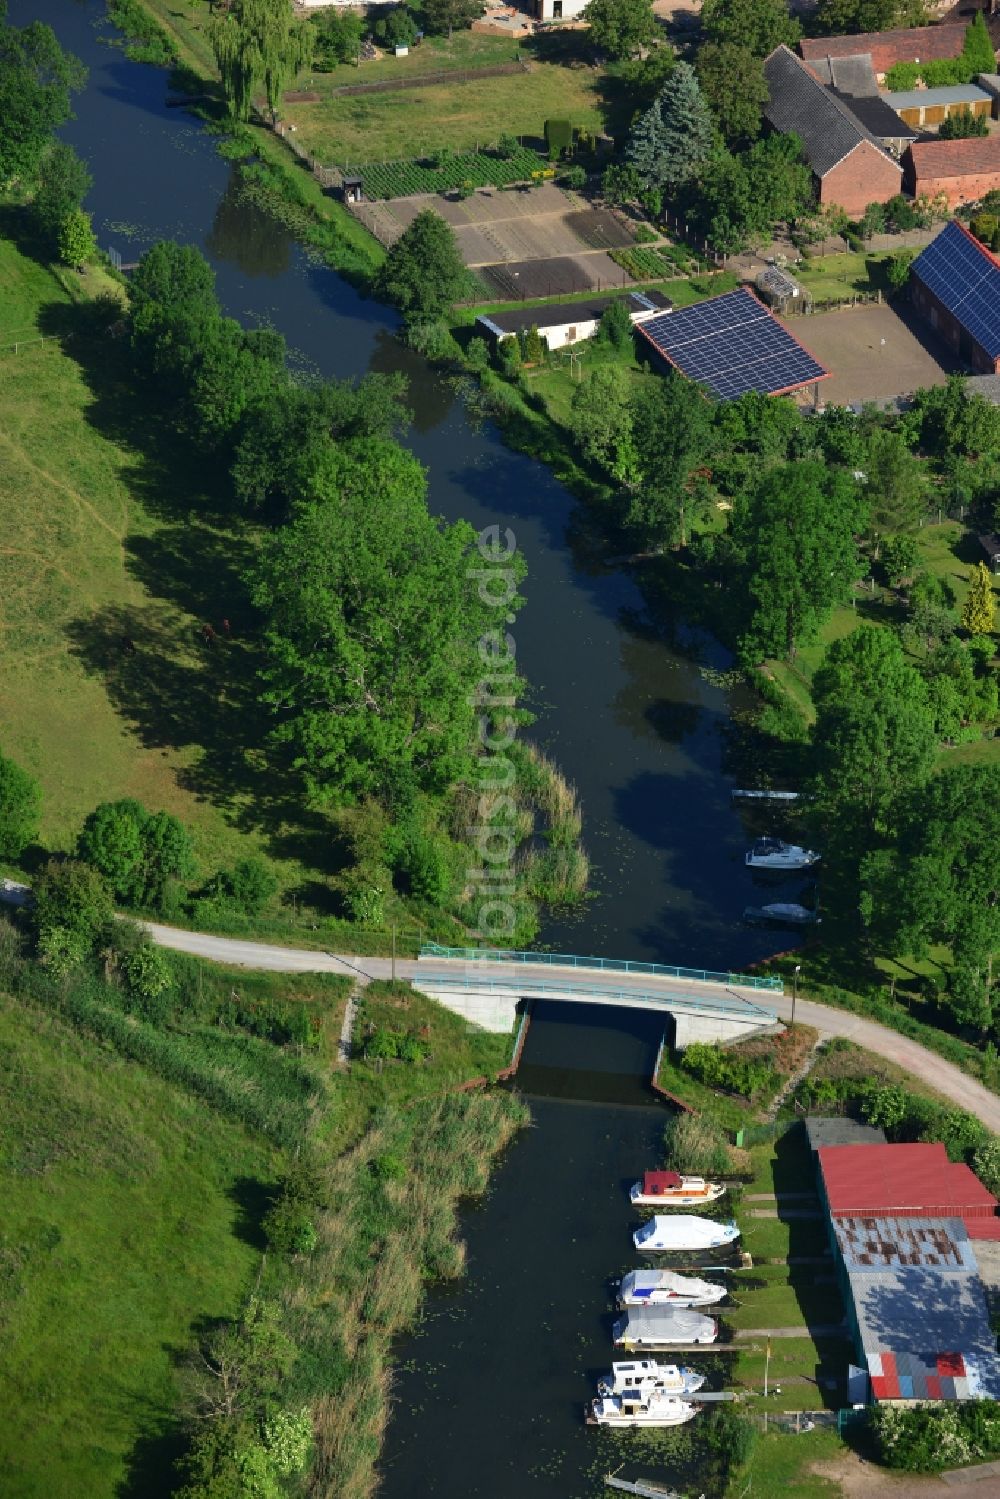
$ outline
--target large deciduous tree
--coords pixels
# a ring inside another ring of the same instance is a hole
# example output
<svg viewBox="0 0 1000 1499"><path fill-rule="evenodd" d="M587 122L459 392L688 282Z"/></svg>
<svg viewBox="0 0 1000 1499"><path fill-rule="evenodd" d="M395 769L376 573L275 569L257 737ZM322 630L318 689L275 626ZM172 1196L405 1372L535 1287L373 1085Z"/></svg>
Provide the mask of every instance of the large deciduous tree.
<svg viewBox="0 0 1000 1499"><path fill-rule="evenodd" d="M469 279L458 250L454 231L434 210L426 209L421 211L391 248L377 276L377 291L400 308L409 323L433 321L467 289Z"/></svg>
<svg viewBox="0 0 1000 1499"><path fill-rule="evenodd" d="M768 87L764 76L762 59L747 46L728 41L709 43L700 48L696 60L696 70L702 92L710 107L722 134L729 144L753 141L760 133L762 109L769 99Z"/></svg>
<svg viewBox="0 0 1000 1499"><path fill-rule="evenodd" d="M38 781L14 761L0 754L0 859L17 859L23 851L38 835L41 807L41 790Z"/></svg>
<svg viewBox="0 0 1000 1499"><path fill-rule="evenodd" d="M785 0L704 0L701 16L703 32L709 41L749 49L757 58L764 58L781 43L793 48L801 34L799 23L790 14Z"/></svg>
<svg viewBox="0 0 1000 1499"><path fill-rule="evenodd" d="M436 34L447 33L450 40L454 28L467 26L482 13L482 5L479 0L424 0L422 11L425 24L429 32Z"/></svg>
<svg viewBox="0 0 1000 1499"><path fill-rule="evenodd" d="M51 27L37 20L20 29L6 22L7 0L0 0L0 187L13 180L34 182L54 131L70 117L70 95L83 87L88 73L78 58L62 50Z"/></svg>
<svg viewBox="0 0 1000 1499"><path fill-rule="evenodd" d="M571 426L576 439L587 456L602 467L620 483L631 482L635 477L636 458L630 402L631 384L627 370L621 366L613 364L594 368L585 382L579 385L573 395L571 415Z"/></svg>
<svg viewBox="0 0 1000 1499"><path fill-rule="evenodd" d="M228 8L213 15L209 20L208 33L220 72L227 101L234 116L242 121L248 119L255 90L263 85L272 117L276 117L282 88L311 57L314 34L306 22L299 20L288 0L233 0Z"/></svg>
<svg viewBox="0 0 1000 1499"><path fill-rule="evenodd" d="M877 558L881 540L885 535L905 533L915 530L926 512L926 479L923 465L911 450L900 431L876 426L868 436L861 465L866 477L866 491L869 501L869 531L874 543Z"/></svg>
<svg viewBox="0 0 1000 1499"><path fill-rule="evenodd" d="M91 172L72 147L61 141L56 141L44 157L40 172L40 181L31 206L32 215L42 231L53 244L57 242L60 229L68 214L80 206L92 183Z"/></svg>
<svg viewBox="0 0 1000 1499"><path fill-rule="evenodd" d="M887 629L864 625L830 646L822 666L815 674L812 691L817 715L813 730L816 792L821 804L834 819L871 828L891 822L904 796L925 783L933 767L937 741L927 687L921 675L907 659L897 635Z"/></svg>
<svg viewBox="0 0 1000 1499"><path fill-rule="evenodd" d="M328 448L288 523L266 542L250 580L254 601L263 613L268 664L263 674L264 697L277 717L276 741L287 744L310 792L320 800L346 801L369 794L394 794L397 787L440 789L470 770L479 714L476 686L491 670L480 643L485 639L502 642L506 619L517 606L515 561L505 563L507 578L485 579L471 529L464 523L446 526L427 513L425 473L412 455L387 441L367 440Z"/></svg>
<svg viewBox="0 0 1000 1499"><path fill-rule="evenodd" d="M633 488L626 519L641 541L656 548L675 542L687 545L689 525L706 492L702 473L714 444L713 418L715 405L702 388L674 371L662 379L643 381L633 398L631 427L638 481Z"/></svg>
<svg viewBox="0 0 1000 1499"><path fill-rule="evenodd" d="M651 108L640 116L632 132L626 152L628 162L635 168L645 188L673 192L692 181L710 157L714 141L714 128L710 111L702 95L694 69L685 63L678 63L669 76Z"/></svg>
<svg viewBox="0 0 1000 1499"><path fill-rule="evenodd" d="M155 908L161 906L171 881L189 878L195 870L190 836L176 817L165 812L151 813L134 799L100 804L86 819L77 844L77 855L100 873L116 896L129 904Z"/></svg>
<svg viewBox="0 0 1000 1499"><path fill-rule="evenodd" d="M749 493L738 498L733 514L733 538L745 558L751 615L742 646L744 653L759 660L768 656L793 658L800 640L811 637L835 604L843 601L860 570L855 535L864 511L855 483L843 471L831 470L812 459L774 466Z"/></svg>
<svg viewBox="0 0 1000 1499"><path fill-rule="evenodd" d="M214 272L203 255L194 246L181 246L171 242L159 242L144 255L129 280L133 345L145 366L158 375L168 377L176 390L184 389L201 350L221 317L214 287Z"/></svg>
<svg viewBox="0 0 1000 1499"><path fill-rule="evenodd" d="M589 0L583 18L589 23L593 42L611 57L617 59L627 58L642 45L656 35L657 27L650 0Z"/></svg>

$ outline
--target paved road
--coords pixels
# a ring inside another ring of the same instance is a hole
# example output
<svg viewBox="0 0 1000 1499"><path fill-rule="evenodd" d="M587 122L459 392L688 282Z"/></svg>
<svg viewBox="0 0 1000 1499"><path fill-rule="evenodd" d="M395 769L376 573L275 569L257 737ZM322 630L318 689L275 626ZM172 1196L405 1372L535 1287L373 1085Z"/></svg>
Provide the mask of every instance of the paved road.
<svg viewBox="0 0 1000 1499"><path fill-rule="evenodd" d="M842 1036L895 1063L923 1081L952 1102L978 1116L991 1129L1000 1135L1000 1098L950 1062L912 1040L861 1016L799 998L796 1007L796 1020L816 1028L822 1037ZM278 947L148 924L152 936L159 944L229 964L283 971L323 971L360 974L379 979L390 977L391 960L384 958L350 957ZM791 1019L792 1000L788 997L760 991L753 997L785 1020ZM616 986L649 987L649 980L641 975L615 974ZM400 978L413 978L418 966L413 959L397 959L396 970ZM680 991L686 988L684 981L670 980L670 989ZM695 985L689 985L693 998L700 992ZM537 977L538 969L532 966L530 972ZM553 969L552 974L570 971Z"/></svg>

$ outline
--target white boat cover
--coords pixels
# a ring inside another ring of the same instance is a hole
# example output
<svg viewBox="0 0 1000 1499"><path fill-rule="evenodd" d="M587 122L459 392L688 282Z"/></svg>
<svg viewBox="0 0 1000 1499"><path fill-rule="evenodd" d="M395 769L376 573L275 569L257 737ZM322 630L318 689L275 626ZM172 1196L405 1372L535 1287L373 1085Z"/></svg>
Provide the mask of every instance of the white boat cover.
<svg viewBox="0 0 1000 1499"><path fill-rule="evenodd" d="M620 1296L623 1301L635 1302L652 1301L658 1296L674 1295L679 1298L716 1300L722 1298L724 1290L717 1285L695 1277L686 1277L665 1269L637 1269L627 1273L621 1281Z"/></svg>
<svg viewBox="0 0 1000 1499"><path fill-rule="evenodd" d="M661 1249L675 1249L680 1250L710 1247L731 1242L734 1237L732 1224L722 1224L710 1218L684 1214L674 1215L655 1215L632 1236L638 1248L646 1244Z"/></svg>
<svg viewBox="0 0 1000 1499"><path fill-rule="evenodd" d="M714 1320L693 1311L667 1307L646 1307L629 1307L615 1325L614 1332L615 1340L639 1344L664 1344L693 1342L698 1339L709 1341L714 1335Z"/></svg>

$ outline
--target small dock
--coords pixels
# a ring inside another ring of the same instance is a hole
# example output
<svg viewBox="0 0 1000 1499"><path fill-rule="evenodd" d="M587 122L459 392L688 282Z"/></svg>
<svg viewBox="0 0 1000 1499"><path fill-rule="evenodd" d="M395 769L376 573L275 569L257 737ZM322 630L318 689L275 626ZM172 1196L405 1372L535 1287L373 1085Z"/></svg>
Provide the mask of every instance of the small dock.
<svg viewBox="0 0 1000 1499"><path fill-rule="evenodd" d="M731 796L733 800L792 802L799 800L802 793L791 791L769 790L732 789Z"/></svg>
<svg viewBox="0 0 1000 1499"><path fill-rule="evenodd" d="M676 1490L668 1490L653 1482L645 1480L626 1480L607 1473L604 1477L604 1482L607 1487L639 1496L643 1496L643 1499L684 1499Z"/></svg>

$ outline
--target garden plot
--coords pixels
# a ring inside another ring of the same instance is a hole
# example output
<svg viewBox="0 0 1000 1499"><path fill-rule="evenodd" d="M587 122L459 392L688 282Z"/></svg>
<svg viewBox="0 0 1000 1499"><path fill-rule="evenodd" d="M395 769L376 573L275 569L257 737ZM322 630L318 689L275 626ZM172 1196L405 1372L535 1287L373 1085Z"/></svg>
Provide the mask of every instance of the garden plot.
<svg viewBox="0 0 1000 1499"><path fill-rule="evenodd" d="M430 208L453 228L464 263L471 268L484 268L488 282L506 296L556 295L631 284L631 278L610 260L608 248L634 243L630 229L606 209L584 208L551 183L534 188L500 190L483 189L466 198L425 195L392 200L388 207L404 228L423 210Z"/></svg>

